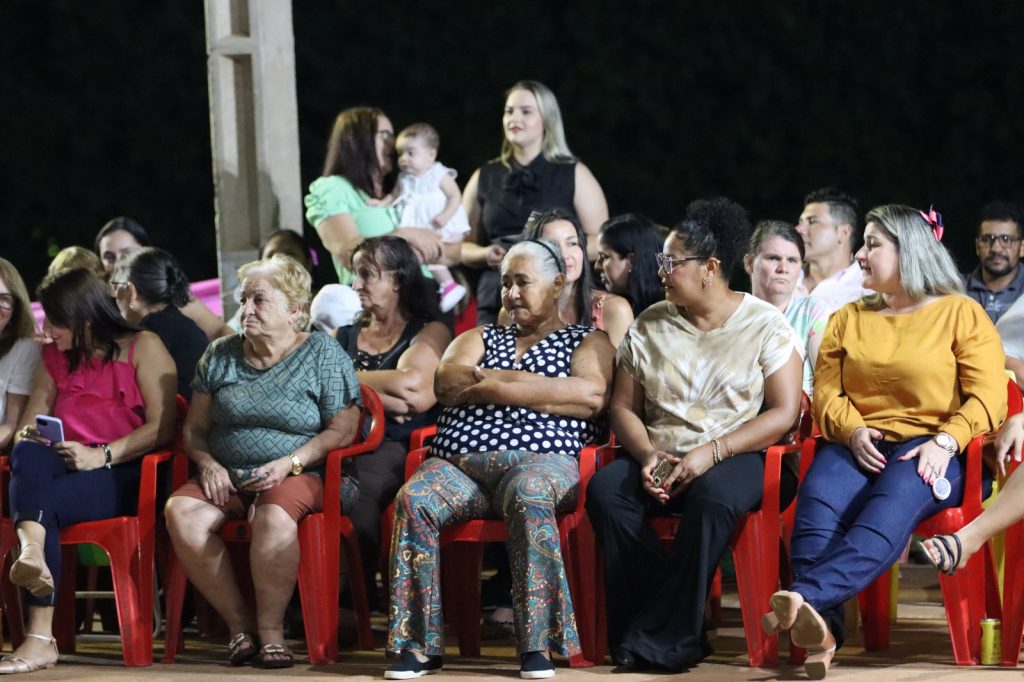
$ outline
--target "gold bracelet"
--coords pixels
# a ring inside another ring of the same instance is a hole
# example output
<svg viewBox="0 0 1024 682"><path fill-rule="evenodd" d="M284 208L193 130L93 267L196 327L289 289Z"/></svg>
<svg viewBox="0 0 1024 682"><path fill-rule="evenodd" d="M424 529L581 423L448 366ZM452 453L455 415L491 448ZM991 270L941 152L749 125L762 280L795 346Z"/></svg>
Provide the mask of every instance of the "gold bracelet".
<svg viewBox="0 0 1024 682"><path fill-rule="evenodd" d="M723 439L724 440L727 454L727 457L731 457L734 456L734 452L730 442L727 436L724 436Z"/></svg>
<svg viewBox="0 0 1024 682"><path fill-rule="evenodd" d="M720 450L720 444L717 438L711 441L712 451L713 466L719 464L722 460Z"/></svg>

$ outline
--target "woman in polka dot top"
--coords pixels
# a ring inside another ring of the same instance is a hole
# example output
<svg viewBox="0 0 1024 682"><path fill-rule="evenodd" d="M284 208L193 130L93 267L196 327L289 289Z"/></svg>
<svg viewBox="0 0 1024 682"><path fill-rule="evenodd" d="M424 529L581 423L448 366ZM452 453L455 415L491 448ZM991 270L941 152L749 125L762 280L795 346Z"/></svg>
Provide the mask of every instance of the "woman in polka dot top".
<svg viewBox="0 0 1024 682"><path fill-rule="evenodd" d="M502 516L507 522L512 571L515 627L524 680L553 676L549 649L567 656L581 651L561 555L555 515L573 508L580 484L576 458L581 447L595 438L594 420L606 410L613 374L614 350L604 333L588 326L565 324L558 315L558 302L566 281L566 267L557 244L532 239L512 246L501 265L502 300L510 325L486 325L463 334L448 347L435 376L435 394L445 407L428 459L397 495L391 559L392 603L388 649L401 655L385 675L388 679L405 679L440 670L443 647L440 601L439 534L443 528L474 518Z"/></svg>

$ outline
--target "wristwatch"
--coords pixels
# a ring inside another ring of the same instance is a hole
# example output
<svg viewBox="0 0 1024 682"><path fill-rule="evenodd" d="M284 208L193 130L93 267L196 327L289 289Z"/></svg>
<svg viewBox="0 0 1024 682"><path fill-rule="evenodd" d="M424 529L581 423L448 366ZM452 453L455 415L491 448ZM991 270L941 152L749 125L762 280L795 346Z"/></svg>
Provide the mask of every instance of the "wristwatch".
<svg viewBox="0 0 1024 682"><path fill-rule="evenodd" d="M935 443L947 451L947 453L953 456L959 453L959 447L955 439L947 433L943 432L939 432L934 438Z"/></svg>
<svg viewBox="0 0 1024 682"><path fill-rule="evenodd" d="M291 474L296 476L302 473L304 468L302 463L296 454L292 453L289 457L292 463Z"/></svg>

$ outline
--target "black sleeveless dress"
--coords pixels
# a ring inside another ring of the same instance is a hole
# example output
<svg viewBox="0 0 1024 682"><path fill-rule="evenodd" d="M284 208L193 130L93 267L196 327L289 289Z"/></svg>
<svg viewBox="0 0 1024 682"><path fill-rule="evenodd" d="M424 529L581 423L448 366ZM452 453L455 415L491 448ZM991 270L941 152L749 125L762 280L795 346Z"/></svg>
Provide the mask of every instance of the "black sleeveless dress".
<svg viewBox="0 0 1024 682"><path fill-rule="evenodd" d="M478 182L478 199L481 210L481 227L479 243L484 246L498 244L507 249L520 240L526 221L532 211L559 208L566 209L575 216L573 201L575 190L575 162L552 163L540 155L525 167L512 160L507 167L497 158L480 167ZM497 270L487 269L481 274L476 292L478 307L477 325L495 323L501 306L500 297L500 276Z"/></svg>

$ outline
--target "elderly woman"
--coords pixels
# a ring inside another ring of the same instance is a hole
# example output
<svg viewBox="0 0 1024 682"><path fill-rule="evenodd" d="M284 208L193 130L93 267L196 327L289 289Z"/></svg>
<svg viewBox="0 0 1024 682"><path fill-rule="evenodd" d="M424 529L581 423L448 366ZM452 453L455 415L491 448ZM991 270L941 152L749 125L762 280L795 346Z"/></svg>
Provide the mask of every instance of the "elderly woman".
<svg viewBox="0 0 1024 682"><path fill-rule="evenodd" d="M417 429L435 421L433 411L436 404L433 382L434 373L451 339L449 329L438 320L438 304L432 283L423 276L415 254L407 242L395 235L366 239L356 247L353 258L355 277L353 288L358 293L363 311L353 324L338 328L333 333L354 364L359 381L372 387L380 396L385 408L386 426L384 441L376 451L355 458L359 474L359 497L348 513L357 534L371 604L376 593L375 576L381 541L380 514L392 501L404 481L404 468L410 434Z"/></svg>
<svg viewBox="0 0 1024 682"><path fill-rule="evenodd" d="M798 297L794 295L802 269L805 250L803 239L793 226L782 221L769 220L759 222L751 237L748 251L744 258L744 268L751 278L752 292L756 297L769 302L781 311L804 345L803 390L808 396L813 395L814 366L817 361L818 349L831 311L826 302L811 296Z"/></svg>
<svg viewBox="0 0 1024 682"><path fill-rule="evenodd" d="M177 393L190 400L192 393L191 384L198 361L208 345L207 337L194 321L184 315L181 310L190 300L189 281L174 258L164 250L147 247L130 254L118 262L108 282L111 291L123 316L127 321L157 334L174 360L177 374Z"/></svg>
<svg viewBox="0 0 1024 682"><path fill-rule="evenodd" d="M791 429L800 410L800 344L779 310L755 297L729 289L729 279L746 246L750 229L743 208L727 199L693 201L687 209L686 218L671 231L658 258L666 300L650 307L639 316L619 348L617 374L610 410L613 431L626 454L597 472L587 490L587 510L604 551L609 643L615 663L630 668L649 664L679 673L710 653L702 625L710 585L738 517L761 504L765 449ZM671 550L665 554L646 517L667 512L682 515ZM796 477L791 462L782 477L783 504L795 493Z"/></svg>
<svg viewBox="0 0 1024 682"><path fill-rule="evenodd" d="M198 475L172 494L165 512L174 549L190 580L222 616L230 629L229 662L238 666L255 657L263 667L278 668L293 666L293 658L283 641L283 614L294 590L299 560L297 529L300 518L322 508L322 463L328 452L352 442L358 423L359 387L349 359L327 334L306 332L311 276L300 264L288 256L277 255L268 260L252 262L239 268L238 279L242 282L243 334L215 341L202 356L193 385L193 399L185 429L185 444ZM252 525L251 566L256 595L255 615L240 593L219 530L229 517L247 517ZM342 482L343 507L348 508L358 491L350 470Z"/></svg>
<svg viewBox="0 0 1024 682"><path fill-rule="evenodd" d="M601 187L589 168L573 155L567 143L558 102L553 92L538 81L524 80L516 83L507 91L502 119L503 139L500 156L477 169L468 181L463 194L463 203L471 228L468 240L462 244L462 264L483 270L477 289L479 325L496 321L501 306L498 268L507 249L520 238L523 227L532 211L559 207L572 208L571 213L578 218L586 234L593 236L608 216L607 204ZM596 256L596 252L584 254L589 260Z"/></svg>
<svg viewBox="0 0 1024 682"><path fill-rule="evenodd" d="M15 266L5 259L0 258L0 451L7 451L13 439L32 388L32 380L39 358L39 349L33 338L35 330L29 298L24 282Z"/></svg>
<svg viewBox="0 0 1024 682"><path fill-rule="evenodd" d="M365 238L393 234L409 241L424 263L433 263L442 259L442 245L435 231L398 226L398 211L381 203L394 180L393 176L394 128L382 110L371 107L353 107L338 114L328 141L322 176L312 183L304 200L307 220L316 230L327 250L331 253L341 285L351 285L355 278L350 263L356 245ZM451 245L449 256L457 258L459 245Z"/></svg>
<svg viewBox="0 0 1024 682"><path fill-rule="evenodd" d="M640 214L631 213L613 217L602 225L598 234L595 267L606 290L627 298L635 317L653 304L665 299L659 276L656 256L660 251L665 238L665 229Z"/></svg>
<svg viewBox="0 0 1024 682"><path fill-rule="evenodd" d="M22 551L10 570L11 582L28 590L29 620L24 643L0 663L0 674L28 672L55 665L58 654L51 627L61 571L60 529L77 523L135 513L141 469L141 456L174 437L175 366L157 336L128 324L118 312L104 282L86 269L71 269L46 278L38 291L45 315L44 332L50 342L44 346L11 460L10 506ZM37 432L34 419L36 414L51 415L63 421L63 439L51 442Z"/></svg>
<svg viewBox="0 0 1024 682"><path fill-rule="evenodd" d="M814 416L825 440L800 488L792 537L792 566L795 578L789 589L771 596L772 611L762 618L766 630L791 629L791 641L809 650L805 669L814 680L824 678L836 648L843 643L843 603L867 587L899 557L913 529L923 520L944 509L960 505L964 490L964 449L973 437L997 430L1006 415L1006 381L999 338L983 308L962 294L962 283L951 258L939 240L942 220L933 212L925 214L903 205L880 206L867 214L863 246L855 256L864 273L863 286L876 292L833 313L819 350L813 404Z"/></svg>
<svg viewBox="0 0 1024 682"><path fill-rule="evenodd" d="M95 250L102 261L103 268L109 277L118 262L132 253L150 245L150 241L147 231L136 221L128 217L121 216L108 221L95 236ZM192 297L190 292L190 298L187 304L181 307L182 312L199 326L211 341L217 338L236 333L216 315L199 299Z"/></svg>
<svg viewBox="0 0 1024 682"><path fill-rule="evenodd" d="M552 649L569 656L580 650L554 516L573 507L578 492L579 474L576 459L582 446L594 438L592 420L604 410L613 369L613 350L604 334L586 326L567 324L559 317L558 305L567 277L558 246L550 242L524 241L510 249L502 265L502 298L512 322L507 326L486 325L460 335L445 352L435 378L435 391L444 409L429 458L398 493L389 573L392 579L388 650L401 655L384 677L405 680L442 669L443 635L441 616L439 533L446 527L475 518L501 516L508 526L508 549L512 562L515 626L523 679L550 677L555 673L547 652Z"/></svg>

